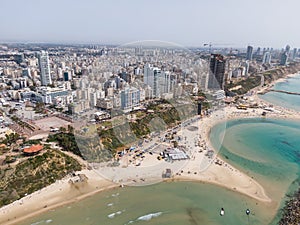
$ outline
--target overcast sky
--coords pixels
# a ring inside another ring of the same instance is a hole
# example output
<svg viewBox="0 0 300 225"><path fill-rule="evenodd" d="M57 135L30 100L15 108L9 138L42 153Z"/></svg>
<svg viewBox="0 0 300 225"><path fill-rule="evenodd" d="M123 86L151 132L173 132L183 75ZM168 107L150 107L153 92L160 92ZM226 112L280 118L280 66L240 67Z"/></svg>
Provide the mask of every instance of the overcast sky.
<svg viewBox="0 0 300 225"><path fill-rule="evenodd" d="M300 13L300 0L183 0L72 0L0 0L0 41L22 41L39 42L120 44L124 44L128 42L143 40L158 40L174 42L184 46L201 46L205 43L210 42L216 46L228 44L239 48L250 44L256 46L281 48L288 44L292 47L300 47Z"/></svg>

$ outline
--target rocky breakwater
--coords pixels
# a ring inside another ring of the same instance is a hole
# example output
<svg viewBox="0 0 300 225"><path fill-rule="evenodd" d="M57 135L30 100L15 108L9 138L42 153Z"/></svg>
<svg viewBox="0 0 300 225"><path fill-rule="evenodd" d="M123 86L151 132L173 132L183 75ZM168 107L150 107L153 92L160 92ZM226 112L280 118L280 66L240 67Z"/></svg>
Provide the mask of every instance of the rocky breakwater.
<svg viewBox="0 0 300 225"><path fill-rule="evenodd" d="M300 223L300 188L291 199L287 202L285 207L283 209L283 215L279 223L279 225L299 225Z"/></svg>

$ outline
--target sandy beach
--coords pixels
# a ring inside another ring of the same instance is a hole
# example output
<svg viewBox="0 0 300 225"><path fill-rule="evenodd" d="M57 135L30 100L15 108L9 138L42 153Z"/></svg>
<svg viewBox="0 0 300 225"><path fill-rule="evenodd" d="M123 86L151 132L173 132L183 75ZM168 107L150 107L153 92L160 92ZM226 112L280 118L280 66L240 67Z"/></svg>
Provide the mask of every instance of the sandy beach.
<svg viewBox="0 0 300 225"><path fill-rule="evenodd" d="M48 211L66 204L71 203L105 190L119 187L120 183L131 185L133 181L137 176L135 173L142 170L143 166L138 169L134 166L124 169L127 179L120 182L120 180L114 180L116 183L108 181L108 179L104 179L102 175L107 173L98 169L90 170L84 170L77 173L83 174L88 178L87 182L79 183L75 184L76 186L69 184L70 176L53 184L10 204L0 208L0 224L15 224L27 218L32 217L40 213ZM194 181L206 182L218 185L241 193L263 202L270 202L271 200L265 193L263 187L250 177L242 173L224 161L217 157L209 159L205 156L204 152L200 152L194 151L193 158L179 166L175 164L174 168L178 168L178 172L174 175L173 180ZM225 115L223 110L220 117L220 113L216 112L209 116L195 122L190 126L198 126L202 128L199 131L201 135L200 141L209 143L208 136L210 128L222 119L244 118L248 116L257 116L261 113L260 110L255 113L249 114L245 114L234 107L226 107ZM149 169L154 169L159 172L159 176L164 167L170 165L166 163L157 166L157 158L149 158L146 165L144 165L145 173L140 172L139 178L147 176ZM180 131L191 137L188 130L184 129ZM112 171L112 173L121 174L120 172ZM219 164L214 163L218 160ZM202 166L199 165L202 161ZM126 176L122 175L123 179ZM155 167L148 166L155 165Z"/></svg>
<svg viewBox="0 0 300 225"><path fill-rule="evenodd" d="M117 187L118 185L114 183L107 181L102 178L92 170L83 170L77 173L83 174L89 179L85 182L76 182L70 185L69 180L77 180L77 177L67 177L52 184L42 189L24 197L23 198L1 208L0 209L0 224L10 225L13 224L17 224L27 218L29 218L44 212L49 211L62 206L82 199L93 195L99 192Z"/></svg>
<svg viewBox="0 0 300 225"><path fill-rule="evenodd" d="M209 134L210 130L215 124L225 120L243 118L262 117L263 108L271 104L260 99L255 92L251 97L253 100L263 107L259 108L242 110L237 109L234 105L228 106L221 110L215 111L209 116L196 120L188 126L200 127L198 132L191 132L188 127L182 128L181 133L187 137L186 143L190 148L191 159L178 167L178 171L174 171L173 178L167 180L198 181L212 183L241 193L262 202L271 203L271 198L267 196L263 187L252 178L233 167L219 158L216 153L212 158L205 157L205 151L199 151L199 147L194 147L195 138L201 143L203 143L202 150L212 149L209 140ZM157 158L145 156L147 157L137 171L135 166L124 168L119 171L126 173L126 180L121 180L117 177L114 183L102 177L103 171L95 169L93 170L83 170L77 173L83 174L88 178L87 181L70 184L69 180L76 178L67 177L62 180L57 181L53 184L10 204L0 208L0 224L7 224L5 225L15 224L27 218L38 214L84 198L93 195L98 192L113 188L117 188L121 183L130 185L135 177L141 178L149 173L151 166L155 165L155 169L160 168L159 174L167 165L162 162L161 165L157 165ZM279 106L273 106L274 112L267 112L267 117L271 118L292 119L300 119L300 113L290 109L286 109ZM115 169L110 171L111 174L116 173ZM137 175L138 171L143 171L142 173Z"/></svg>

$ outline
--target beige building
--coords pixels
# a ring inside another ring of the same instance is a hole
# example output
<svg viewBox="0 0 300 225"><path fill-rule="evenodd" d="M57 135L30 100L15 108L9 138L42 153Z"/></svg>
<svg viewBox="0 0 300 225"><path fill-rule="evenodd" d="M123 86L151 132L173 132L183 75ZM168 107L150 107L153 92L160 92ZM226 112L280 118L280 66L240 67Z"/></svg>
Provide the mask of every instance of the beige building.
<svg viewBox="0 0 300 225"><path fill-rule="evenodd" d="M85 100L82 100L78 102L75 102L69 105L68 108L69 112L71 112L73 114L77 114L85 110L91 109L90 108L89 101Z"/></svg>
<svg viewBox="0 0 300 225"><path fill-rule="evenodd" d="M95 105L99 108L106 109L112 109L113 107L113 101L110 99L104 98L106 99L98 99L97 101L97 105Z"/></svg>

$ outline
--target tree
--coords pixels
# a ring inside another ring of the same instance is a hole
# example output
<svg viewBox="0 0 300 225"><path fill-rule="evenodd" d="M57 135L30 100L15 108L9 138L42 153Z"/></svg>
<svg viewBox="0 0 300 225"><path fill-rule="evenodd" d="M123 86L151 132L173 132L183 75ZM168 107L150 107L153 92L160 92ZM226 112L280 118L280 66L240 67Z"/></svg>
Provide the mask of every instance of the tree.
<svg viewBox="0 0 300 225"><path fill-rule="evenodd" d="M70 125L69 124L67 128L68 132L69 133L74 133L74 127Z"/></svg>
<svg viewBox="0 0 300 225"><path fill-rule="evenodd" d="M178 147L178 142L177 141L173 141L174 148Z"/></svg>
<svg viewBox="0 0 300 225"><path fill-rule="evenodd" d="M66 128L62 127L60 127L59 130L60 133L65 133L66 132Z"/></svg>
<svg viewBox="0 0 300 225"><path fill-rule="evenodd" d="M42 102L38 102L37 104L36 102L35 110L38 114L39 113L43 112L45 108L45 104Z"/></svg>
<svg viewBox="0 0 300 225"><path fill-rule="evenodd" d="M5 134L5 140L4 138L3 143L7 144L11 144L16 142L20 137L21 136L17 133L12 133L10 134Z"/></svg>

